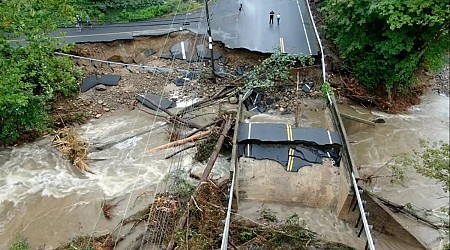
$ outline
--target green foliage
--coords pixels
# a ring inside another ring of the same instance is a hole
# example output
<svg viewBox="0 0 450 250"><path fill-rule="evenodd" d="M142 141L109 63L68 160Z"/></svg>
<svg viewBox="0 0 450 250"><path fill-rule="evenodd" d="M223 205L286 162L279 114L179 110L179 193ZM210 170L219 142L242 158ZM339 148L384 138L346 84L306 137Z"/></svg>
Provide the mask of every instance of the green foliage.
<svg viewBox="0 0 450 250"><path fill-rule="evenodd" d="M69 58L54 56L53 52L61 47L60 42L56 39L45 36L56 27L52 20L64 19L65 14L70 12L71 8L64 1L50 0L43 1L33 0L19 0L17 1L8 1L0 6L0 11L3 15L0 24L0 124L1 131L0 136L0 142L6 144L15 142L21 134L43 132L47 127L49 120L48 113L51 101L59 94L66 96L71 95L78 90L73 63ZM13 42L6 40L23 36L26 42L22 41Z"/></svg>
<svg viewBox="0 0 450 250"><path fill-rule="evenodd" d="M432 143L426 140L421 140L420 143L421 149L416 151L411 155L406 154L399 157L395 162L401 166L411 166L415 168L417 172L425 176L436 180L442 184L446 192L448 192L450 188L450 149L449 144L445 143Z"/></svg>
<svg viewBox="0 0 450 250"><path fill-rule="evenodd" d="M244 231L240 233L239 236L242 241L247 241L251 240L254 236L253 232L251 231Z"/></svg>
<svg viewBox="0 0 450 250"><path fill-rule="evenodd" d="M328 95L334 95L333 89L328 82L324 82L321 87L322 94L324 99L328 100Z"/></svg>
<svg viewBox="0 0 450 250"><path fill-rule="evenodd" d="M263 205L261 212L260 210L260 214L261 218L267 222L277 222L278 220L274 212L264 206Z"/></svg>
<svg viewBox="0 0 450 250"><path fill-rule="evenodd" d="M216 135L211 135L205 140L199 141L196 143L197 149L197 151L194 158L196 161L201 162L208 160L213 152L219 137Z"/></svg>
<svg viewBox="0 0 450 250"><path fill-rule="evenodd" d="M270 57L262 61L261 64L256 67L247 76L245 87L246 89L250 89L258 87L261 88L268 88L274 86L274 81L285 81L289 79L290 75L290 69L298 62L303 66L313 65L314 59L310 56L286 54L277 49Z"/></svg>
<svg viewBox="0 0 450 250"><path fill-rule="evenodd" d="M151 19L153 18L170 14L183 13L201 7L202 5L196 1L189 1L169 0L165 1L161 0L114 0L110 1L106 0L99 0L95 1L91 0L70 0L70 2L75 9L77 14L79 14L84 21L89 16L94 23L98 24L120 22L138 21ZM73 25L73 23L65 23L65 25Z"/></svg>
<svg viewBox="0 0 450 250"><path fill-rule="evenodd" d="M351 67L354 74L359 80L362 85L371 90L385 90L388 95L399 89L408 89L412 86L415 71L422 65L432 70L438 69L443 63L443 56L448 48L448 40L449 14L448 1L441 0L408 1L400 0L326 0L322 9L326 25L326 34L333 39L345 60Z"/></svg>
<svg viewBox="0 0 450 250"><path fill-rule="evenodd" d="M190 197L191 195L194 191L196 187L197 186L195 186L184 179L179 179L176 183L176 189L175 187L176 193L177 193L181 196L179 197Z"/></svg>
<svg viewBox="0 0 450 250"><path fill-rule="evenodd" d="M16 237L16 238L15 242L11 245L9 249L12 250L31 250L31 248L27 240L21 237Z"/></svg>

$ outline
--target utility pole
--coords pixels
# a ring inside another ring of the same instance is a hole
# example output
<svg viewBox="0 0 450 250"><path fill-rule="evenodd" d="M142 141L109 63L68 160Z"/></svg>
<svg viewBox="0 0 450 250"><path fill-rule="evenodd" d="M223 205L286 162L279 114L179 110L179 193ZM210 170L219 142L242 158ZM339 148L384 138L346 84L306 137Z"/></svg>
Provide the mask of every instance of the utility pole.
<svg viewBox="0 0 450 250"><path fill-rule="evenodd" d="M211 63L213 78L214 83L216 79L215 76L214 59L213 46L212 41L212 37L210 23L210 18L208 4L208 0L205 0L205 4L207 23L207 31L209 38L209 47L211 59Z"/></svg>

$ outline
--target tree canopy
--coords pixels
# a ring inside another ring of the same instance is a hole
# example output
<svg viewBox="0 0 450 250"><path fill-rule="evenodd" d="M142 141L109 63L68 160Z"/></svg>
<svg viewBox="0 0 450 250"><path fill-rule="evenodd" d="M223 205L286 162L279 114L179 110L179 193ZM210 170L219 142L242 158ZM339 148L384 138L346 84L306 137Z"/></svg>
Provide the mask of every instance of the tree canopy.
<svg viewBox="0 0 450 250"><path fill-rule="evenodd" d="M68 58L53 56L54 51L62 47L61 41L48 36L49 32L55 30L58 20L70 19L73 13L72 8L65 0L17 0L15 1L4 1L0 6L0 47L0 144L14 143L22 134L43 132L47 128L49 121L48 112L50 108L50 102L57 94L67 95L74 94L78 89L73 62Z"/></svg>
<svg viewBox="0 0 450 250"><path fill-rule="evenodd" d="M400 91L407 92L413 84L414 74L421 65L435 71L442 65L445 52L448 51L449 5L447 0L350 0L325 0L321 9L325 20L326 35L334 41L345 61L350 67L352 72L363 86L372 91L383 89L389 96L393 91Z"/></svg>

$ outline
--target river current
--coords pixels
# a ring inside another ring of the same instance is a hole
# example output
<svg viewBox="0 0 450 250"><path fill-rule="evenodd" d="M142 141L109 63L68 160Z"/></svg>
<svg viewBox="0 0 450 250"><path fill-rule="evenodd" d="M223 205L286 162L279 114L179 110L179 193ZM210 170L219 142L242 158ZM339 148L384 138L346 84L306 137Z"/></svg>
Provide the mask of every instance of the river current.
<svg viewBox="0 0 450 250"><path fill-rule="evenodd" d="M18 234L26 237L34 248L52 249L76 236L105 233L116 226L118 220L140 209L151 201L152 193L161 189L162 181L173 164L163 159L173 151L157 153L150 156L145 154L145 150L161 144L166 140L166 127L164 121L138 111L114 112L108 117L93 121L79 128L80 133L95 149L89 155L91 169L96 174L82 174L71 166L51 144L52 138L44 138L36 142L17 147L0 149L0 245L0 249L7 249ZM340 112L368 119L383 118L387 122L374 127L348 120L344 121L356 163L360 167L361 175L370 174L388 161L396 154L411 152L418 147L419 138L428 138L433 141L449 141L449 98L432 93L424 95L421 104L413 107L407 112L397 115L392 115L355 106L340 105ZM404 184L391 184L388 179L378 178L369 188L374 192L399 204L411 203L418 207L432 210L435 216L440 216L439 207L448 205L448 199L439 199L447 196L436 182L409 170ZM442 234L423 225L410 224L416 235L429 245L431 249L439 249L440 242L438 238ZM328 220L331 225L343 227L334 233L338 235L339 231L351 236L351 228L341 224L332 216L325 220L307 209L303 212L306 221L325 223ZM102 199L117 197L118 206L114 210L117 220L105 220L102 216L100 206ZM203 165L194 162L192 152L188 151L179 163L186 172L201 172ZM226 158L219 158L214 176L226 176L228 171ZM383 244L385 249L401 249L393 243L389 245ZM360 241L356 239L355 244L360 245Z"/></svg>

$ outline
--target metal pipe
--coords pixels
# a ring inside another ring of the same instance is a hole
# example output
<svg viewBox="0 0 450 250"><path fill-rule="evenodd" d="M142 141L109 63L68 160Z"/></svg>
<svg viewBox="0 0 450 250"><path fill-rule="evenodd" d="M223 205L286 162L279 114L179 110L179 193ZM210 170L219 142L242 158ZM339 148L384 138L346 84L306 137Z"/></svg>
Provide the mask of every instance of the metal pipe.
<svg viewBox="0 0 450 250"><path fill-rule="evenodd" d="M116 65L126 67L133 67L148 70L163 72L170 72L187 73L191 72L192 71L181 69L170 68L160 67L148 66L144 65L130 64L117 62L109 61L98 59L80 56L64 53L58 52L54 52L55 55L63 56L67 56L73 59L87 60L92 63L93 62L97 62L104 63L108 65Z"/></svg>

